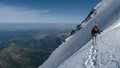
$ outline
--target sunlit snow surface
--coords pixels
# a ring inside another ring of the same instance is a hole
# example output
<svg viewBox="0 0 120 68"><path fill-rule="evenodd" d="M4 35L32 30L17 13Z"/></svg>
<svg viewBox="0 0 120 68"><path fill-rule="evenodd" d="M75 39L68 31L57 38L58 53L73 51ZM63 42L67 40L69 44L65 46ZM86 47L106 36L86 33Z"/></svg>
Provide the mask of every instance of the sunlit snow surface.
<svg viewBox="0 0 120 68"><path fill-rule="evenodd" d="M79 31L73 35L72 36L72 37L67 39L67 41L58 47L51 55L39 68L120 68L120 44L119 39L120 41L120 7L120 0L102 0L95 8L97 12L97 14L90 19L84 27ZM97 41L97 45L92 45L91 42L92 42L91 31L92 27L96 24L103 30L103 32L102 34L98 36Z"/></svg>
<svg viewBox="0 0 120 68"><path fill-rule="evenodd" d="M68 59L60 65L59 66L58 68L120 68L120 41L119 43L120 37L120 26L118 22L118 25L114 26L113 25L111 29L110 27L111 30L109 30L109 28L104 31L104 33L98 36L97 41L97 45L92 45L91 43L93 42L91 41L83 47Z"/></svg>

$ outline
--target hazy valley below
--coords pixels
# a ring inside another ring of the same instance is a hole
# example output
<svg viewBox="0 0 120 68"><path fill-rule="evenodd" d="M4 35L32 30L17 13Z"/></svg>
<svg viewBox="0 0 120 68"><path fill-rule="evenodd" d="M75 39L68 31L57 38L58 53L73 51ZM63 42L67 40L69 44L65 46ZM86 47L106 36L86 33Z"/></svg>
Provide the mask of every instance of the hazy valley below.
<svg viewBox="0 0 120 68"><path fill-rule="evenodd" d="M0 24L0 68L36 68L44 62L49 56L58 46L64 42L65 42L65 40L69 35L70 31L74 28L76 24L44 24Z"/></svg>

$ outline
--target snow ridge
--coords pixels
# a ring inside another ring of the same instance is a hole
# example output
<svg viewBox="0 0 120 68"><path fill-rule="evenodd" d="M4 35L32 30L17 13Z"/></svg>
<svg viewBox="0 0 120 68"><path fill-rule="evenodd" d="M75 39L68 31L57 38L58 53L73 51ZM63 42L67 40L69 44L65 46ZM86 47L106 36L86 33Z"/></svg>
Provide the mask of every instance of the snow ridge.
<svg viewBox="0 0 120 68"><path fill-rule="evenodd" d="M85 68L97 68L95 67L96 63L97 53L97 46L95 45L91 45L89 52L88 58L86 59L85 64Z"/></svg>

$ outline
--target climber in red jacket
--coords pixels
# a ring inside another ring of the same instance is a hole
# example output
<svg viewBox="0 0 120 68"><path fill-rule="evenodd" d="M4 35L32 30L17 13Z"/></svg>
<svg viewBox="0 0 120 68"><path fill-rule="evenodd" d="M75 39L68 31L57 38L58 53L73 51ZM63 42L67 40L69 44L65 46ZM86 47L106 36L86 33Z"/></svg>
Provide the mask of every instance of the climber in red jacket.
<svg viewBox="0 0 120 68"><path fill-rule="evenodd" d="M92 29L91 33L93 37L94 35L95 37L103 31L99 29L97 25L95 25Z"/></svg>
<svg viewBox="0 0 120 68"><path fill-rule="evenodd" d="M93 37L93 44L97 43L96 42L96 39L97 35L101 33L103 31L99 29L97 25L95 25L92 29L91 34Z"/></svg>

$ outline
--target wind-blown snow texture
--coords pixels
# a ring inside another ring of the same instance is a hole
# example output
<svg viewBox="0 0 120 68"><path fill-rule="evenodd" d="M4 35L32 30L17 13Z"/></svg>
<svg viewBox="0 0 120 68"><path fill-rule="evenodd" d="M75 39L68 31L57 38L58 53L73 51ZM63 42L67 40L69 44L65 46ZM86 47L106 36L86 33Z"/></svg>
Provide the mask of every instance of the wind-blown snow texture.
<svg viewBox="0 0 120 68"><path fill-rule="evenodd" d="M119 43L120 37L120 18L120 0L102 0L95 8L97 12L97 14L90 19L87 23L84 28L83 28L79 31L73 35L69 38L68 38L66 42L59 46L51 55L39 68L120 68L120 41ZM103 30L104 30L102 34L97 37L97 45L93 45L91 44L92 42L91 31L92 27L96 24Z"/></svg>

